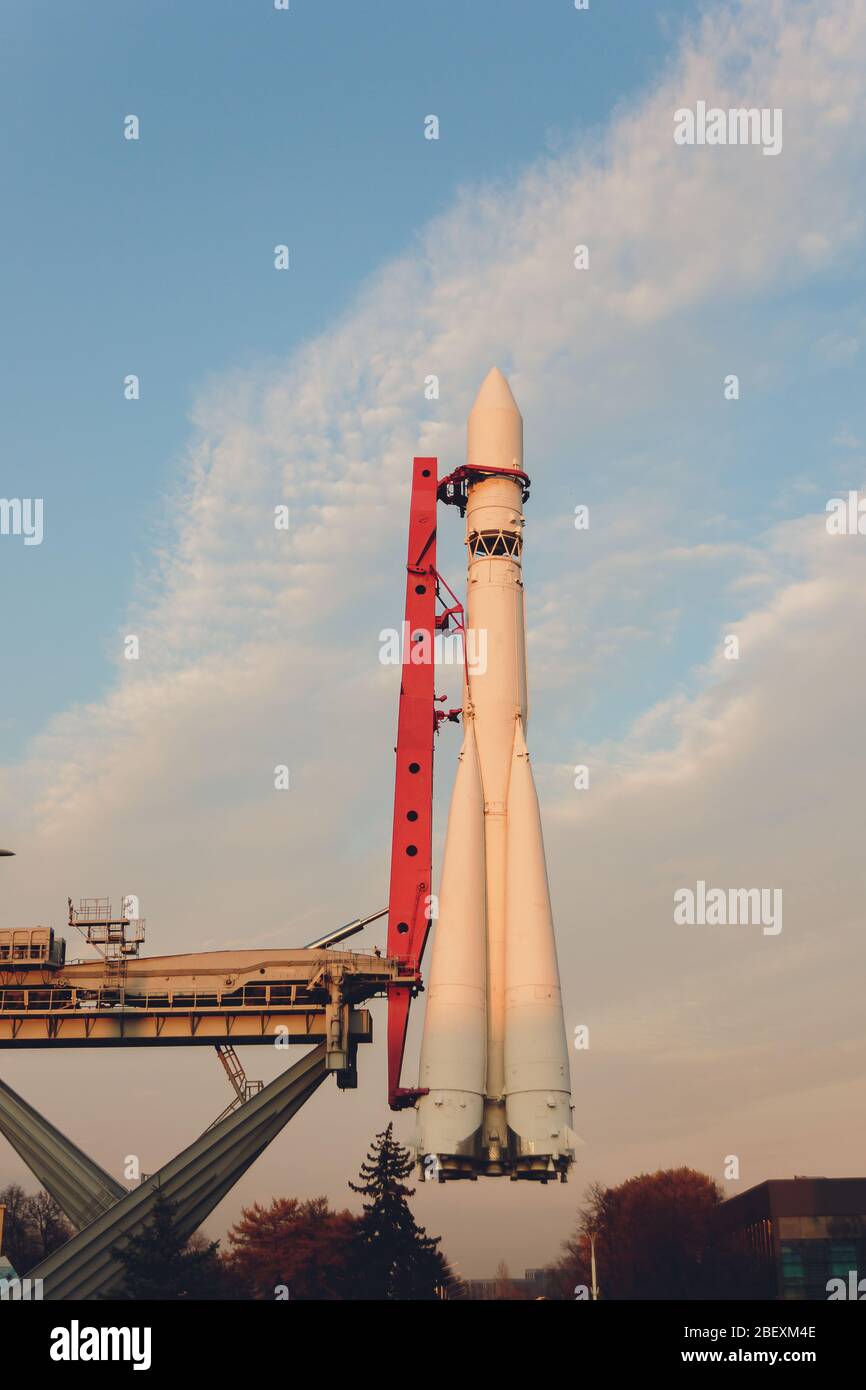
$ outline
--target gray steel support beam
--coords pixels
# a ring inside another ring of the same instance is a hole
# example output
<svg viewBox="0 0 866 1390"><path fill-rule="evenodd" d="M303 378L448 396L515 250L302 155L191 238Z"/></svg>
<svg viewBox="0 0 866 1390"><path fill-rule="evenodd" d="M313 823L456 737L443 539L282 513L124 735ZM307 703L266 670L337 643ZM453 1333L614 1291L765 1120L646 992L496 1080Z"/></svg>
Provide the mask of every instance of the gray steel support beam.
<svg viewBox="0 0 866 1390"><path fill-rule="evenodd" d="M188 1238L327 1077L325 1045L321 1043L244 1105L208 1131L141 1185L29 1272L29 1279L42 1279L44 1300L71 1300L93 1298L107 1293L122 1275L122 1267L112 1250L123 1246L149 1222L159 1193L176 1204L176 1229Z"/></svg>
<svg viewBox="0 0 866 1390"><path fill-rule="evenodd" d="M91 1159L7 1085L0 1080L0 1131L44 1187L57 1202L75 1228L81 1230L127 1195L127 1189Z"/></svg>

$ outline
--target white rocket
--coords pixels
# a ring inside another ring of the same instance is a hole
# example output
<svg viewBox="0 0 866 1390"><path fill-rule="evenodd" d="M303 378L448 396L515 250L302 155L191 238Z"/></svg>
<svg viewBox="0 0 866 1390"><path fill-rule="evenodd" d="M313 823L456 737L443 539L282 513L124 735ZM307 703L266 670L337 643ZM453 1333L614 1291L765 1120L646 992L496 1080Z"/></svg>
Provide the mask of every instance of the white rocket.
<svg viewBox="0 0 866 1390"><path fill-rule="evenodd" d="M567 1174L577 1140L572 1131L569 1064L539 808L525 737L528 711L522 557L524 519L523 421L505 377L495 367L485 379L469 417L466 469L467 625L484 660L468 666L463 705L464 736L450 807L429 976L419 1084L429 1092L418 1099L417 1153L424 1170L442 1179L505 1175L544 1181Z"/></svg>

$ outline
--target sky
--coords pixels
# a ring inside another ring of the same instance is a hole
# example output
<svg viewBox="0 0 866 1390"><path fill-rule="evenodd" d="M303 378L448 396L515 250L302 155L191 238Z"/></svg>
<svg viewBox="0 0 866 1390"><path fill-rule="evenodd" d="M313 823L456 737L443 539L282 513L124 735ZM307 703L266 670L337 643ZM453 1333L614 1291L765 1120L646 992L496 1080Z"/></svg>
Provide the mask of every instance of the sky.
<svg viewBox="0 0 866 1390"><path fill-rule="evenodd" d="M2 496L44 499L43 543L0 535L3 699L0 709L0 842L18 854L1 865L0 923L63 925L66 897L139 895L152 953L302 942L386 902L397 684L378 658L380 630L401 622L410 458L436 453L443 472L462 463L467 411L490 365L505 370L524 417L529 500L525 560L532 711L528 736L540 792L569 1034L586 1024L591 1045L571 1057L576 1128L586 1143L567 1187L486 1182L424 1187L414 1208L466 1277L546 1263L572 1227L584 1186L687 1162L736 1191L770 1177L860 1175L864 1148L862 997L861 711L866 690L864 537L827 534L826 503L864 485L864 208L866 0L590 3L320 3L48 4L0 4L0 149L5 197L0 239ZM2 1076L113 1173L131 1152L152 1172L224 1108L225 1079L213 1057L194 1050L2 1055ZM373 1005L379 1040L361 1055L358 1092L320 1091L208 1222L218 1236L250 1200L324 1192L341 1207L373 1133L386 1125L383 1005ZM677 925L672 894L697 883L782 890L784 928ZM674 111L697 104L782 110L783 148L675 144ZM437 857L460 734L449 727L437 744ZM462 580L461 523L446 512L440 523L440 567L455 588ZM279 1065L266 1049L246 1050L248 1075L270 1078ZM27 1175L0 1140L0 1179ZM291 791L273 790L275 764L291 767ZM288 535L272 528L276 504L292 509ZM140 139L122 138L127 115L139 116ZM574 766L590 768L589 790L575 789ZM127 635L139 637L140 660L123 658ZM589 530L574 528L575 506L589 506ZM127 375L140 377L140 399L124 398ZM289 270L273 267L278 244L289 246ZM589 247L589 268L575 269L575 245ZM417 1063L416 1017L404 1081Z"/></svg>

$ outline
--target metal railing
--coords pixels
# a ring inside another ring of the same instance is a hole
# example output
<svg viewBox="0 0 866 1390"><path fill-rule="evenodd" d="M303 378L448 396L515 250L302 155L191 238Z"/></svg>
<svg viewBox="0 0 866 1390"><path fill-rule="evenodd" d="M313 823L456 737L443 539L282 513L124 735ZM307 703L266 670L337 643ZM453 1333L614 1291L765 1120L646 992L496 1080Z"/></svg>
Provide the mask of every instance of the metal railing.
<svg viewBox="0 0 866 1390"><path fill-rule="evenodd" d="M149 1012L202 1012L225 1013L243 1010L254 1012L277 1009L302 1012L321 1005L325 991L308 992L296 984L256 984L243 986L240 990L186 991L131 993L127 982L123 1007L124 1012L138 1014ZM80 990L66 986L52 988L29 986L25 988L0 986L0 1013L88 1014L118 1012L119 990L108 988ZM385 992L384 982L371 993Z"/></svg>

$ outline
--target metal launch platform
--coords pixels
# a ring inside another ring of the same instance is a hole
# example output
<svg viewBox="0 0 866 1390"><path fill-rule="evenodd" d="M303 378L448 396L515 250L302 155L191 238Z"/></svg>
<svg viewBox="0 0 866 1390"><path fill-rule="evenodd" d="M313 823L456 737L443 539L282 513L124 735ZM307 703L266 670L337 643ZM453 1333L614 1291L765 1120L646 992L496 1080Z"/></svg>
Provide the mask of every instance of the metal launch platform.
<svg viewBox="0 0 866 1390"><path fill-rule="evenodd" d="M397 984L412 990L418 979L408 960L355 952L318 949L276 950L260 949L139 958L127 962L123 982L111 980L102 961L83 961L52 967L0 960L0 1048L112 1047L273 1043L282 1038L287 1044L312 1045L324 1041L336 1071L345 1071L358 1044L372 1039L370 1013L359 1005Z"/></svg>
<svg viewBox="0 0 866 1390"><path fill-rule="evenodd" d="M78 1234L27 1274L25 1294L53 1300L108 1296L123 1272L115 1251L151 1220L159 1198L171 1200L178 1233L189 1237L331 1073L342 1090L357 1087L357 1046L372 1041L372 1019L364 1003L397 987L411 996L420 987L417 965L408 958L331 948L385 912L351 922L302 949L264 948L151 957L140 956L145 924L124 907L114 916L108 899L88 899L76 911L69 902L69 922L99 954L95 958L66 962L66 941L48 927L0 929L0 1050L198 1045L214 1047L230 1083L234 1099L200 1137L137 1187L127 1189L0 1080L0 1131L62 1209ZM234 1046L305 1047L304 1055L268 1085L248 1081Z"/></svg>

